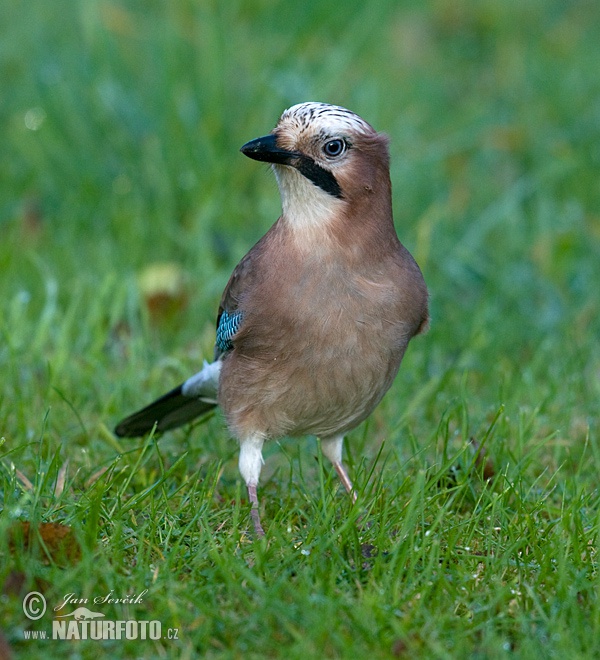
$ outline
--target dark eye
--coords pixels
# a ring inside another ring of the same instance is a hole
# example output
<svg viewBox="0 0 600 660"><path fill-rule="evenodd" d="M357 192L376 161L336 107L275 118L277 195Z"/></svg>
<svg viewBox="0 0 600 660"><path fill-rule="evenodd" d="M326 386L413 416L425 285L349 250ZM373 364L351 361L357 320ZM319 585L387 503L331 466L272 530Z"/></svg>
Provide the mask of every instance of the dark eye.
<svg viewBox="0 0 600 660"><path fill-rule="evenodd" d="M346 147L345 142L341 139L336 139L328 141L323 147L323 150L326 156L332 158L338 157L345 151Z"/></svg>

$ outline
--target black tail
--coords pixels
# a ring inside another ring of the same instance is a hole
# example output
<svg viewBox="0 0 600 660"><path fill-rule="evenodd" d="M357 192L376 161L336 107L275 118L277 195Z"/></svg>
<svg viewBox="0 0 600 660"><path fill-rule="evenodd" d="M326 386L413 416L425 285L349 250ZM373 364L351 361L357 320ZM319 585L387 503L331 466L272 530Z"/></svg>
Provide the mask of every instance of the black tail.
<svg viewBox="0 0 600 660"><path fill-rule="evenodd" d="M212 400L186 396L182 394L182 386L180 385L144 408L123 419L115 428L116 435L123 437L136 437L148 433L157 424L156 431L163 432L178 427L212 410L217 404Z"/></svg>

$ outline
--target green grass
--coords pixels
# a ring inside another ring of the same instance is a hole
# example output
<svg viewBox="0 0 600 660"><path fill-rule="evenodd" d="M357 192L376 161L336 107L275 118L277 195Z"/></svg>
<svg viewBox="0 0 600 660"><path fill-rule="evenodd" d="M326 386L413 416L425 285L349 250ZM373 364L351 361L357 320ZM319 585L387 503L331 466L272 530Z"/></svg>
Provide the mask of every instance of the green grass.
<svg viewBox="0 0 600 660"><path fill-rule="evenodd" d="M592 658L600 656L600 608L598 597L600 350L600 89L597 2L548 0L279 2L5 0L0 9L1 148L0 207L0 489L3 503L0 524L0 625L15 657L71 657ZM248 502L237 472L237 449L218 414L203 424L147 440L118 442L109 431L117 420L179 382L212 353L215 306L234 264L278 216L279 200L271 173L237 153L244 141L268 132L284 107L308 99L347 105L391 137L395 217L399 235L419 261L431 292L432 330L412 343L394 387L370 419L348 436L346 459L360 494L357 507L351 507L312 438L268 446L260 496L267 541L251 540ZM26 630L51 630L54 606L71 592L111 619L156 620L179 631L178 641L24 641ZM185 284L179 312L153 322L138 282L139 273L163 261L177 265ZM63 523L73 529L82 558L52 557L9 537L18 521ZM44 593L50 610L36 623L23 616L22 596L33 590ZM93 605L93 599L145 591L142 603Z"/></svg>

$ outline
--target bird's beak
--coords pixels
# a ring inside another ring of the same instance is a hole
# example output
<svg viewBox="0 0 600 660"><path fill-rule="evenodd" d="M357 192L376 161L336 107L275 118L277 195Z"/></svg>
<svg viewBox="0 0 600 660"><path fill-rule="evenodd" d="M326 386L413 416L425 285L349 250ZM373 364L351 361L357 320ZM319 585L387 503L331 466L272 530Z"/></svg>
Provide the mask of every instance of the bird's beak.
<svg viewBox="0 0 600 660"><path fill-rule="evenodd" d="M241 147L240 151L245 155L255 160L275 164L287 165L294 168L313 183L329 194L340 199L344 199L340 187L332 172L322 167L311 158L297 151L288 151L280 148L277 144L277 135L270 134L250 141Z"/></svg>
<svg viewBox="0 0 600 660"><path fill-rule="evenodd" d="M243 145L240 150L243 154L255 160L264 162L296 166L299 160L300 154L293 152L287 151L278 147L276 141L276 135L270 134L250 141Z"/></svg>

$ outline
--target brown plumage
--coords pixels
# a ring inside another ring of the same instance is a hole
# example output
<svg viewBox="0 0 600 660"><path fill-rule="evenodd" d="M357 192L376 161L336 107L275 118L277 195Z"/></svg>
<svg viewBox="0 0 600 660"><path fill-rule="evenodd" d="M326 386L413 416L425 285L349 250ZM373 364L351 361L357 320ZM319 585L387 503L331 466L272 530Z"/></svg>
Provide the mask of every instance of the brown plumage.
<svg viewBox="0 0 600 660"><path fill-rule="evenodd" d="M256 534L262 535L256 491L262 460L261 450L264 440L285 436L317 435L347 489L354 495L351 483L341 463L342 437L370 414L391 385L410 339L426 328L428 320L426 287L417 264L397 238L392 217L388 141L355 114L336 106L308 102L285 111L273 133L244 145L242 152L255 159L273 163L282 198L283 215L236 267L224 292L219 309L217 361L165 397L122 422L117 428L119 435L131 435L160 422L171 399L175 410L168 410L170 420L181 410L199 414L189 403L204 409L214 404L215 391L231 432L240 442L240 470L248 486ZM225 324L234 318L235 328Z"/></svg>

